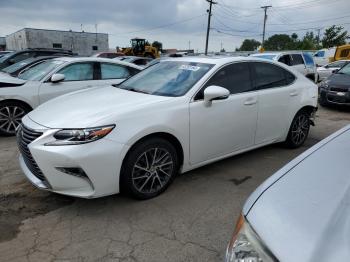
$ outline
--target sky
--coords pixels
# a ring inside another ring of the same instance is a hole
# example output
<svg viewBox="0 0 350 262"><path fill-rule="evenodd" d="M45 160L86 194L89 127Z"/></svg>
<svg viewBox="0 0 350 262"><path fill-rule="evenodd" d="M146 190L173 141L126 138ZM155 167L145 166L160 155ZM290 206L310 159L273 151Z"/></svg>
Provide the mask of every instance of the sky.
<svg viewBox="0 0 350 262"><path fill-rule="evenodd" d="M141 0L0 0L0 36L5 36L25 27L48 29L67 30L91 32L109 33L109 42L110 48L129 46L130 39L134 37L142 37L151 42L156 40L163 43L163 48L192 49L200 52L204 50L208 16L207 11L209 5L206 0L155 0L151 1ZM266 5L273 6L267 10L266 38L277 33L284 33L291 34L295 32L301 37L308 31L312 31L317 35L319 28L322 38L322 33L326 27L334 24L341 25L350 32L350 6L348 0L232 0L215 0L217 4L213 5L209 45L209 51L219 51L222 47L227 51L232 51L239 47L244 39L251 38L261 41L262 37L264 12L261 6Z"/></svg>

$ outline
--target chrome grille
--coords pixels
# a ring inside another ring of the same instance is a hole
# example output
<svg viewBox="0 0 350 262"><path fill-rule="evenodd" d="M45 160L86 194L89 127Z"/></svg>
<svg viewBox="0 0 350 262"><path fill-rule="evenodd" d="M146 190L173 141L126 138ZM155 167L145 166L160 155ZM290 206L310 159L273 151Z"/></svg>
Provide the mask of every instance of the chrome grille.
<svg viewBox="0 0 350 262"><path fill-rule="evenodd" d="M28 147L29 144L41 136L43 133L32 130L26 127L23 124L18 127L17 134L17 141L19 149L23 157L25 163L28 168L32 173L34 175L39 179L43 181L47 181L46 180L42 172L35 161Z"/></svg>

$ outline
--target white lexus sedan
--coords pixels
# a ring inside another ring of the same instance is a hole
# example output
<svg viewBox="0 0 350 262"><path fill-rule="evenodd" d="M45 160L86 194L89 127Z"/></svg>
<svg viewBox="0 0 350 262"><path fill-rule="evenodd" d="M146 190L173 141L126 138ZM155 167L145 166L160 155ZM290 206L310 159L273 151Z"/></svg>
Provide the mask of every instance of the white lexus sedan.
<svg viewBox="0 0 350 262"><path fill-rule="evenodd" d="M15 135L15 130L20 123L23 116L39 105L51 99L64 94L86 88L111 84L116 84L137 73L143 69L143 68L133 64L115 60L96 58L83 58L61 57L54 59L46 60L27 69L16 78L9 75L2 76L0 82L0 135Z"/></svg>
<svg viewBox="0 0 350 262"><path fill-rule="evenodd" d="M227 249L226 262L253 261L274 262L278 261L289 262L314 262L349 261L350 255L349 223L350 219L349 200L350 200L349 189L350 179L347 165L350 153L350 126L347 126L323 140L293 160L259 186L248 199L244 206L243 211Z"/></svg>
<svg viewBox="0 0 350 262"><path fill-rule="evenodd" d="M137 198L144 199L152 198L163 192L170 184L178 172L182 173L224 158L273 143L284 142L291 147L301 146L307 137L317 103L317 86L290 67L270 61L254 58L187 58L165 60L148 68L118 85L72 93L52 100L40 106L23 118L23 122L17 133L20 152L20 163L25 175L32 183L40 188L67 195L89 198L113 194L124 191Z"/></svg>

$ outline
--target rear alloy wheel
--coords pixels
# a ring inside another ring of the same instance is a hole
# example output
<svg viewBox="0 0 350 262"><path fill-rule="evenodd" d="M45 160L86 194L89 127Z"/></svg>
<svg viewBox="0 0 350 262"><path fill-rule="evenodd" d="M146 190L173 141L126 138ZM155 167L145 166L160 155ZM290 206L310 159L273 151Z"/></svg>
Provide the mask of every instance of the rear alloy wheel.
<svg viewBox="0 0 350 262"><path fill-rule="evenodd" d="M0 104L0 135L11 136L15 135L16 129L21 123L21 121L22 117L26 115L29 111L27 108L19 103L11 102L5 102Z"/></svg>
<svg viewBox="0 0 350 262"><path fill-rule="evenodd" d="M128 155L123 167L121 180L122 184L122 190L127 190L133 196L139 199L148 199L156 196L163 192L172 182L178 170L178 160L175 148L167 141L162 139L155 138L140 143L134 147Z"/></svg>
<svg viewBox="0 0 350 262"><path fill-rule="evenodd" d="M308 135L310 127L310 117L309 113L305 111L300 111L302 112L297 113L292 122L287 138L286 142L287 146L291 148L295 148L299 147L304 144L305 141Z"/></svg>

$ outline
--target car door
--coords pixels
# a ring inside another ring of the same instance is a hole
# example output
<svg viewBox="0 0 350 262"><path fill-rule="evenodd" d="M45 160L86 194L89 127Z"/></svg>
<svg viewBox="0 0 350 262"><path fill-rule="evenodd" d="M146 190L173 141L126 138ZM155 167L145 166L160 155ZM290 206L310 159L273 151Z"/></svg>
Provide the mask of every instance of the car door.
<svg viewBox="0 0 350 262"><path fill-rule="evenodd" d="M250 69L248 61L227 65L218 70L207 82L194 98L190 105L190 161L193 165L228 154L241 149L247 148L254 145L254 138L256 129L257 113L257 93L252 86ZM213 101L209 107L203 100L205 87L215 85L223 87L229 90L231 94L227 99Z"/></svg>
<svg viewBox="0 0 350 262"><path fill-rule="evenodd" d="M64 67L56 72L58 74L63 74L66 78L62 81L57 83L53 83L50 79L41 84L39 91L40 104L58 96L75 91L91 87L93 86L96 78L96 64L93 62L77 62L75 63L69 64Z"/></svg>
<svg viewBox="0 0 350 262"><path fill-rule="evenodd" d="M98 63L99 65L99 77L97 81L96 82L97 85L107 85L118 84L120 83L131 76L139 72L140 70L130 67L122 65L111 63L105 62L101 62L103 63Z"/></svg>
<svg viewBox="0 0 350 262"><path fill-rule="evenodd" d="M258 112L257 127L255 141L256 145L267 143L281 138L289 124L288 120L301 92L299 89L292 84L296 77L291 73L283 68L273 64L265 62L254 62L252 64L253 80L254 86L258 93Z"/></svg>
<svg viewBox="0 0 350 262"><path fill-rule="evenodd" d="M308 74L306 66L304 62L304 60L301 54L291 54L292 59L291 62L291 66L298 71L304 75L306 75Z"/></svg>

